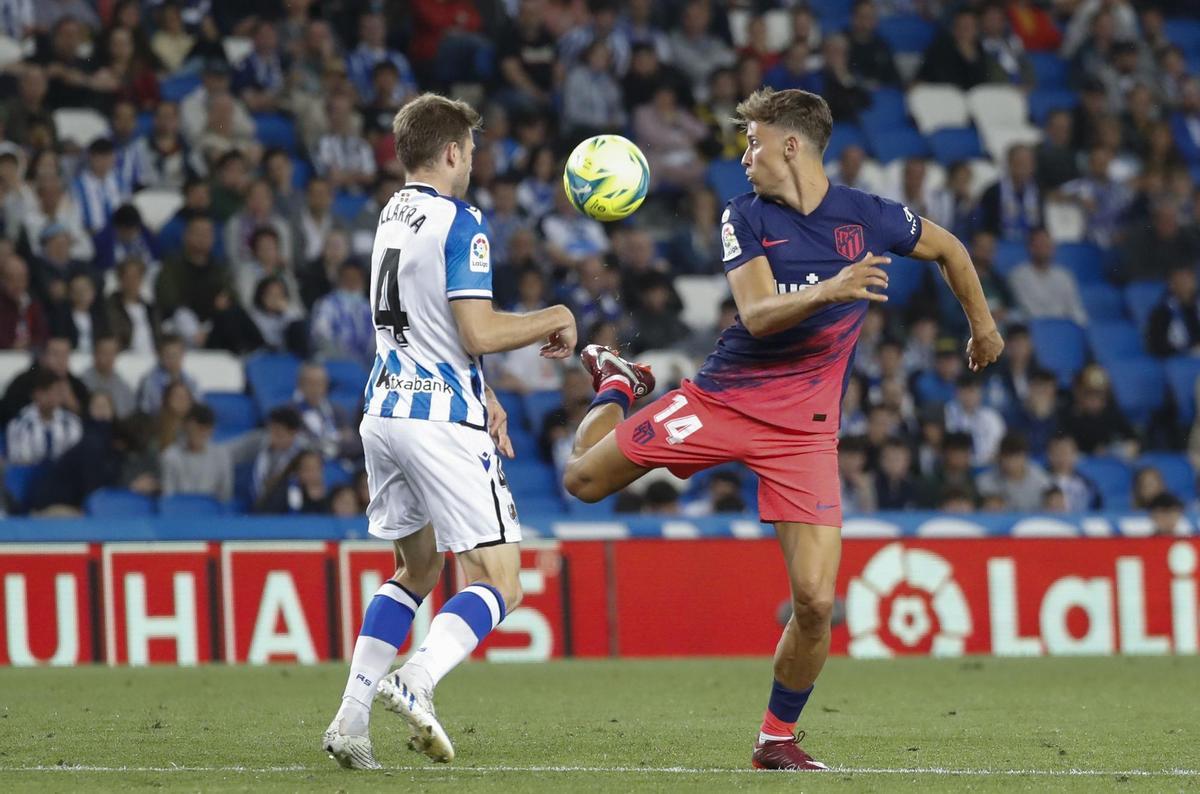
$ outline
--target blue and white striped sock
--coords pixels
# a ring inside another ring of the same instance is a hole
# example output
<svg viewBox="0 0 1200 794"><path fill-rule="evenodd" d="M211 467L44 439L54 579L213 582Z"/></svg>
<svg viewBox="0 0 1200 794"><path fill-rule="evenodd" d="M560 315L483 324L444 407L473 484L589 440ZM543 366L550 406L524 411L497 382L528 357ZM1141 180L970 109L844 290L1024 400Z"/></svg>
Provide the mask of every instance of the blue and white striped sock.
<svg viewBox="0 0 1200 794"><path fill-rule="evenodd" d="M427 674L430 679L430 687L434 686L452 669L464 660L490 632L505 618L506 610L504 599L496 589L486 584L475 584L467 587L448 600L431 622L430 628L423 643L405 665L405 669L414 668Z"/></svg>
<svg viewBox="0 0 1200 794"><path fill-rule="evenodd" d="M393 580L389 580L382 585L368 605L352 657L349 678L343 697L344 704L362 706L369 713L379 680L386 674L408 634L416 611L423 600Z"/></svg>

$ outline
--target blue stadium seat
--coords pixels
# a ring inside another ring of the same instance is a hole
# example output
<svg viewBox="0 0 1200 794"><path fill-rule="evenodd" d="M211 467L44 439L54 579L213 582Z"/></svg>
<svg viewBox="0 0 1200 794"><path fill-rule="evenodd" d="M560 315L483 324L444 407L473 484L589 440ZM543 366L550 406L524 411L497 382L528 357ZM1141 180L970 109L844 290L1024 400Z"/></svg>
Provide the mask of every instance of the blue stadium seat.
<svg viewBox="0 0 1200 794"><path fill-rule="evenodd" d="M1147 466L1152 466L1161 472L1168 490L1186 502L1190 502L1196 495L1196 476L1186 454L1171 452L1151 452L1142 454L1134 463L1135 469Z"/></svg>
<svg viewBox="0 0 1200 794"><path fill-rule="evenodd" d="M1118 288L1106 283L1080 284L1080 290L1081 298L1091 323L1102 322L1125 321L1126 316L1124 296Z"/></svg>
<svg viewBox="0 0 1200 794"><path fill-rule="evenodd" d="M324 362L324 366L329 377L331 391L352 390L360 394L363 390L370 373L362 364L356 361L345 359L335 359Z"/></svg>
<svg viewBox="0 0 1200 794"><path fill-rule="evenodd" d="M228 513L227 506L213 497L197 494L174 494L159 498L159 513L164 516L216 516Z"/></svg>
<svg viewBox="0 0 1200 794"><path fill-rule="evenodd" d="M1187 53L1193 53L1200 52L1200 20L1183 18L1173 18L1165 21L1164 32L1167 38Z"/></svg>
<svg viewBox="0 0 1200 794"><path fill-rule="evenodd" d="M516 425L528 427L524 404L521 395L515 392L494 389L497 399L505 409L510 427Z"/></svg>
<svg viewBox="0 0 1200 794"><path fill-rule="evenodd" d="M334 460L330 461L326 461L323 468L324 478L327 488L331 489L351 483L353 477L352 473L338 461Z"/></svg>
<svg viewBox="0 0 1200 794"><path fill-rule="evenodd" d="M1132 473L1128 466L1118 458L1106 456L1080 457L1077 470L1080 474L1091 480L1101 495L1102 505L1105 509L1114 510L1128 509L1131 499Z"/></svg>
<svg viewBox="0 0 1200 794"><path fill-rule="evenodd" d="M518 498L545 496L561 499L559 482L554 468L533 456L524 456L511 460L504 460L503 467L510 489Z"/></svg>
<svg viewBox="0 0 1200 794"><path fill-rule="evenodd" d="M1041 126L1052 112L1058 110L1072 110L1079 104L1078 94L1068 89L1060 88L1038 88L1030 93L1028 100L1029 115L1035 125Z"/></svg>
<svg viewBox="0 0 1200 794"><path fill-rule="evenodd" d="M254 473L254 460L249 460L234 466L234 495L231 509L236 512L249 512L252 502L253 479Z"/></svg>
<svg viewBox="0 0 1200 794"><path fill-rule="evenodd" d="M1086 362L1086 342L1083 330L1071 320L1053 318L1040 318L1030 321L1030 330L1036 358L1042 366L1056 374L1061 385L1067 386Z"/></svg>
<svg viewBox="0 0 1200 794"><path fill-rule="evenodd" d="M617 497L613 495L595 503L585 503L573 497L568 497L565 501L567 513L574 520L606 520L614 517Z"/></svg>
<svg viewBox="0 0 1200 794"><path fill-rule="evenodd" d="M891 264L887 266L888 286L885 292L888 296L887 306L893 310L905 308L925 283L930 273L931 264L927 262L891 255Z"/></svg>
<svg viewBox="0 0 1200 794"><path fill-rule="evenodd" d="M307 185L313 174L313 169L306 159L296 156L292 157L293 174L292 181L293 187L300 189L304 189Z"/></svg>
<svg viewBox="0 0 1200 794"><path fill-rule="evenodd" d="M280 114L268 113L260 113L253 116L256 129L256 138L266 148L278 147L291 154L295 154L298 150L296 129L294 122L289 118Z"/></svg>
<svg viewBox="0 0 1200 794"><path fill-rule="evenodd" d="M870 151L878 161L885 164L897 159L912 157L926 157L930 155L930 149L926 140L915 127L908 126L906 121L904 126L868 126L866 134Z"/></svg>
<svg viewBox="0 0 1200 794"><path fill-rule="evenodd" d="M1078 283L1082 285L1103 282L1106 268L1104 252L1099 247L1089 243L1060 243L1055 250L1055 260L1074 274Z"/></svg>
<svg viewBox="0 0 1200 794"><path fill-rule="evenodd" d="M338 192L333 200L332 211L335 217L346 222L353 221L369 200L369 195L346 192Z"/></svg>
<svg viewBox="0 0 1200 794"><path fill-rule="evenodd" d="M1168 359L1165 366L1168 384L1176 406L1180 424L1187 426L1193 422L1196 412L1195 389L1196 380L1200 377L1200 358L1189 356L1179 356Z"/></svg>
<svg viewBox="0 0 1200 794"><path fill-rule="evenodd" d="M508 435L516 455L520 457L535 456L539 455L538 433L533 432L521 424L514 423L510 417L507 428Z"/></svg>
<svg viewBox="0 0 1200 794"><path fill-rule="evenodd" d="M160 84L160 95L163 100L178 103L201 85L201 76L196 73L184 73L174 75L163 80Z"/></svg>
<svg viewBox="0 0 1200 794"><path fill-rule="evenodd" d="M245 361L246 377L252 394L262 415L267 414L271 408L290 401L294 390L300 363L298 358L289 354L261 353L250 357Z"/></svg>
<svg viewBox="0 0 1200 794"><path fill-rule="evenodd" d="M20 466L16 465L8 466L4 471L4 486L12 498L17 509L22 511L27 509L29 499L37 482L48 469L44 464L28 466Z"/></svg>
<svg viewBox="0 0 1200 794"><path fill-rule="evenodd" d="M1067 62L1056 54L1047 52L1035 52L1028 55L1036 77L1037 89L1066 89L1068 86L1069 66Z"/></svg>
<svg viewBox="0 0 1200 794"><path fill-rule="evenodd" d="M133 518L155 515L155 502L151 497L123 489L109 488L101 488L91 493L85 500L84 507L88 516L104 518Z"/></svg>
<svg viewBox="0 0 1200 794"><path fill-rule="evenodd" d="M146 111L138 113L137 122L135 129L135 137L148 137L152 134L154 116L153 112Z"/></svg>
<svg viewBox="0 0 1200 794"><path fill-rule="evenodd" d="M211 392L205 395L205 401L214 412L216 419L216 429L224 439L250 430L258 426L260 421L259 411L254 401L249 395L224 392Z"/></svg>
<svg viewBox="0 0 1200 794"><path fill-rule="evenodd" d="M1135 281L1126 286L1125 291L1126 306L1130 316L1138 327L1144 331L1147 325L1150 314L1165 292L1165 285L1161 282Z"/></svg>
<svg viewBox="0 0 1200 794"><path fill-rule="evenodd" d="M1159 360L1146 356L1110 361L1106 366L1110 374L1114 396L1118 405L1130 420L1137 424L1145 423L1165 405L1167 388L1164 366Z"/></svg>
<svg viewBox="0 0 1200 794"><path fill-rule="evenodd" d="M533 516L537 519L562 519L566 510L562 499L557 496L549 495L542 496L524 495L515 499L519 517Z"/></svg>
<svg viewBox="0 0 1200 794"><path fill-rule="evenodd" d="M706 173L706 183L717 195L719 203L722 205L734 197L750 190L750 186L746 178L745 169L737 159L718 159L709 164Z"/></svg>
<svg viewBox="0 0 1200 794"><path fill-rule="evenodd" d="M933 24L921 17L913 14L898 14L881 18L879 22L878 33L886 41L893 52L922 52L931 44L937 29Z"/></svg>
<svg viewBox="0 0 1200 794"><path fill-rule="evenodd" d="M837 160L843 149L852 145L856 145L866 150L867 146L867 141L860 127L853 123L834 123L832 130L832 135L824 154L824 161L828 163Z"/></svg>
<svg viewBox="0 0 1200 794"><path fill-rule="evenodd" d="M1173 113L1170 119L1174 140L1181 154L1194 166L1200 165L1200 147L1192 139L1189 132L1187 119L1180 113Z"/></svg>
<svg viewBox="0 0 1200 794"><path fill-rule="evenodd" d="M905 94L897 89L879 88L872 95L871 105L864 111L860 113L860 126L865 131L874 129L879 130L894 126L909 126Z"/></svg>
<svg viewBox="0 0 1200 794"><path fill-rule="evenodd" d="M1029 253L1025 243L1017 241L998 240L996 244L995 257L995 268L997 273L1002 276L1007 276L1017 266L1029 260Z"/></svg>
<svg viewBox="0 0 1200 794"><path fill-rule="evenodd" d="M962 128L949 128L939 130L926 137L928 144L938 162L944 165L949 166L959 161L979 158L984 156L978 134L972 126Z"/></svg>
<svg viewBox="0 0 1200 794"><path fill-rule="evenodd" d="M563 405L561 392L554 390L528 392L524 397L525 415L527 419L527 426L534 435L540 433L546 415Z"/></svg>
<svg viewBox="0 0 1200 794"><path fill-rule="evenodd" d="M1145 356L1141 335L1133 324L1123 320L1109 321L1101 321L1097 318L1093 318L1087 329L1088 340L1093 357L1106 368L1114 361Z"/></svg>

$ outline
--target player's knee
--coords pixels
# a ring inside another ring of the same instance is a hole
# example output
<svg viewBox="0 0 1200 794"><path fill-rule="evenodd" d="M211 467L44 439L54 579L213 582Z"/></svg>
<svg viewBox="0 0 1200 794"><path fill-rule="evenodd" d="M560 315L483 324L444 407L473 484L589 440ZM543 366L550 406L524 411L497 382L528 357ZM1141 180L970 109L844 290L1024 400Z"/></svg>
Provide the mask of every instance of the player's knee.
<svg viewBox="0 0 1200 794"><path fill-rule="evenodd" d="M793 615L799 629L804 633L817 634L823 633L829 627L834 606L834 593L813 583L798 582L793 584Z"/></svg>
<svg viewBox="0 0 1200 794"><path fill-rule="evenodd" d="M510 613L520 605L523 597L523 591L517 576L485 580L479 580L481 584L486 584L498 592L503 600L506 614Z"/></svg>
<svg viewBox="0 0 1200 794"><path fill-rule="evenodd" d="M406 559L403 567L397 571L397 580L403 583L421 597L427 596L436 586L443 568L443 556L440 552L429 556Z"/></svg>
<svg viewBox="0 0 1200 794"><path fill-rule="evenodd" d="M594 503L602 499L605 495L598 483L577 460L569 462L564 474L564 488L572 495L586 503Z"/></svg>

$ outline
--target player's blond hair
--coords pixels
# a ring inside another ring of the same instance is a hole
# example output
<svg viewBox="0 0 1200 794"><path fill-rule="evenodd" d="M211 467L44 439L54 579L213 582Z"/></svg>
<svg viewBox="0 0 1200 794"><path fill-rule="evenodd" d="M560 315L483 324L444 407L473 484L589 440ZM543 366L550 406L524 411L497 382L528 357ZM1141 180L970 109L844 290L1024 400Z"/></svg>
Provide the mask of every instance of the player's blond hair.
<svg viewBox="0 0 1200 794"><path fill-rule="evenodd" d="M830 109L826 101L819 95L799 89L773 90L767 86L756 91L737 105L734 120L744 126L752 122L785 128L799 133L809 140L819 155L823 153L831 137L833 121Z"/></svg>
<svg viewBox="0 0 1200 794"><path fill-rule="evenodd" d="M481 126L481 118L478 112L465 102L448 98L434 93L425 93L407 103L397 112L392 124L396 154L403 169L408 173L433 163L446 145L450 143L464 144L468 135Z"/></svg>

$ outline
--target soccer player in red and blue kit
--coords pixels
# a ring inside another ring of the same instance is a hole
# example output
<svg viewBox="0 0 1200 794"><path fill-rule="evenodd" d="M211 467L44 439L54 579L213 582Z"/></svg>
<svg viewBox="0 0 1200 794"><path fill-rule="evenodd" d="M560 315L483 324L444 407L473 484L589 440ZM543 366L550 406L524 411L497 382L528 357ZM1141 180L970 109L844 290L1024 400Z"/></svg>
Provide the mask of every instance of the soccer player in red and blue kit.
<svg viewBox="0 0 1200 794"><path fill-rule="evenodd" d="M653 390L654 378L647 367L622 359L615 351L592 344L585 349L582 362L592 374L597 395L578 431L565 475L566 490L590 503L624 488L655 466L685 478L709 466L739 460L759 475L759 518L774 525L789 577L793 612L774 653L774 681L751 763L759 769L827 769L801 749L794 729L827 656L842 524L837 459L839 409L860 327L870 302L886 301L888 252L936 262L969 319L971 335L965 347L970 370L978 371L996 361L1004 347L967 251L953 235L897 203L847 187L830 185L821 160L832 131L831 110L822 98L806 91L761 89L737 106L739 120L746 128L748 147L742 161L754 191L731 199L720 218L724 265L739 313L695 378L625 419L633 401Z"/></svg>

